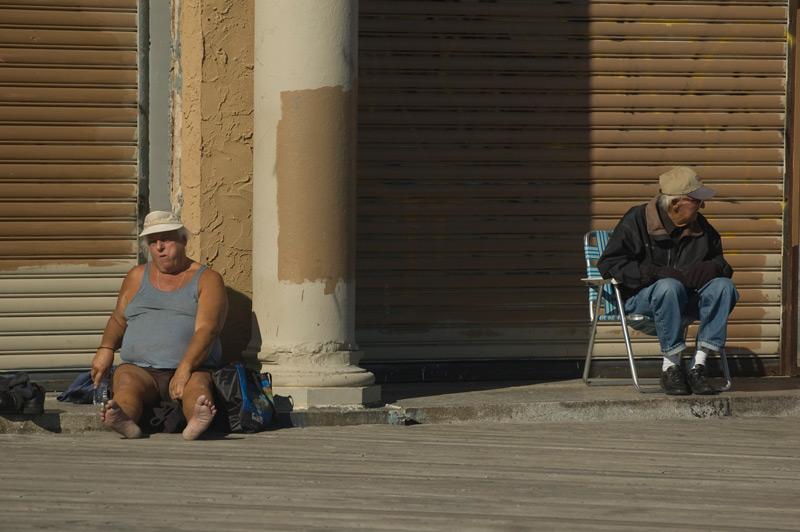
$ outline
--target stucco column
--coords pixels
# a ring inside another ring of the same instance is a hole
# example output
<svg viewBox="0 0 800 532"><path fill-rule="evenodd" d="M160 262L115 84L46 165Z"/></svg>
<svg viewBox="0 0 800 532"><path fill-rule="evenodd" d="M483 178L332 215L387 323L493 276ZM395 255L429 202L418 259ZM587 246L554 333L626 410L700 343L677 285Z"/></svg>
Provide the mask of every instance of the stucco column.
<svg viewBox="0 0 800 532"><path fill-rule="evenodd" d="M255 2L254 93L253 304L253 338L244 356L256 359L273 375L275 393L290 398L295 406L361 404L380 400L379 387L374 385L374 376L357 365L362 355L355 342L354 309L355 281L355 173L357 82L357 0L272 0Z"/></svg>

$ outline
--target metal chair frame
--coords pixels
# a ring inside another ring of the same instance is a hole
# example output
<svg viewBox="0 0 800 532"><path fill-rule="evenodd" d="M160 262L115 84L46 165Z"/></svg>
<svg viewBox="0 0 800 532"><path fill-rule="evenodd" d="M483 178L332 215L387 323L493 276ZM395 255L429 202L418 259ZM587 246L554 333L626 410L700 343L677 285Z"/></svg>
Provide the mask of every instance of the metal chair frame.
<svg viewBox="0 0 800 532"><path fill-rule="evenodd" d="M637 322L649 325L650 330L645 329L645 334L655 334L654 322L648 317L641 315L625 315L624 304L616 279L602 279L596 265L613 231L596 230L587 232L584 236L584 249L587 273L587 277L582 279L589 287L589 314L592 325L583 375L583 380L587 386L602 385L626 385L631 383L631 379L589 378L598 323L603 322L619 323L621 325L634 387L641 393L663 392L658 379L643 379L638 376L628 329L631 323ZM719 392L728 390L731 386L731 376L724 348L720 353L726 385L715 389ZM684 324L687 330L692 320L685 317ZM601 303L603 303L603 312L601 312Z"/></svg>

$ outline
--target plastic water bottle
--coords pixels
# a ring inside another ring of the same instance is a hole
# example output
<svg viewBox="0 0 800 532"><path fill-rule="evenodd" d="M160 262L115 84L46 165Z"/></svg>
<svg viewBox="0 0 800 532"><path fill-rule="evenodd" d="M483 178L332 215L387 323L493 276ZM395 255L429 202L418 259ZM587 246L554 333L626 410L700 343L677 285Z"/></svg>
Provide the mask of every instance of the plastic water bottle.
<svg viewBox="0 0 800 532"><path fill-rule="evenodd" d="M99 382L97 386L94 390L94 397L93 402L97 405L102 405L106 404L109 398L109 382L106 377L102 377Z"/></svg>

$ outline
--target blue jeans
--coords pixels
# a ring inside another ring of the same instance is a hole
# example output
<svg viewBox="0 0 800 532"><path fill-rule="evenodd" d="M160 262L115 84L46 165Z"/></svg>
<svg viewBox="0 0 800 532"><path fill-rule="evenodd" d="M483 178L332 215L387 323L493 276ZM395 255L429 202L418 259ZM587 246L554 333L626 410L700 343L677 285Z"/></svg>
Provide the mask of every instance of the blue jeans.
<svg viewBox="0 0 800 532"><path fill-rule="evenodd" d="M669 278L660 280L642 290L625 302L625 314L638 314L646 316L653 320L663 356L677 355L686 348L683 319L684 316L699 319L700 323L697 336L697 347L719 352L725 345L726 339L728 317L740 297L731 279L720 277L710 281L696 291L690 292L677 280Z"/></svg>

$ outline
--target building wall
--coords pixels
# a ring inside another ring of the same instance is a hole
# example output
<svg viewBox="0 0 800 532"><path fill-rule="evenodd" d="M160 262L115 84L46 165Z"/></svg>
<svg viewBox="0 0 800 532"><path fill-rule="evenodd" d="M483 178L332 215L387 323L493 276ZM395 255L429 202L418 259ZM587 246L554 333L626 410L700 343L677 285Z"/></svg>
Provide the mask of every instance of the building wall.
<svg viewBox="0 0 800 532"><path fill-rule="evenodd" d="M250 338L252 282L252 154L253 106L253 1L198 0L175 0L176 42L180 43L174 71L173 204L180 207L184 223L193 234L188 251L192 258L213 268L222 275L228 288L230 309L222 340L226 358L238 358Z"/></svg>
<svg viewBox="0 0 800 532"><path fill-rule="evenodd" d="M629 206L652 196L656 176L671 164L693 164L726 199L708 207L711 216L726 238L726 248L733 257L744 297L736 311L735 353L755 364L777 357L780 339L783 148L785 2L777 0L760 7L729 5L695 7L694 22L684 13L685 36L677 35L666 7L645 2L552 4L387 2L362 0L360 21L358 235L356 339L366 352L365 362L550 358L580 358L587 338L585 290L577 280L581 275L580 235L590 228L610 229ZM173 205L181 208L185 224L197 235L190 247L190 256L219 270L229 287L231 309L223 340L229 357L238 355L250 339L252 222L253 1L174 0L178 51L174 74ZM619 334L609 332L603 341L609 357L619 353ZM576 5L589 11L571 12L570 39L558 22ZM694 23L710 31L708 39L695 39ZM550 41L566 40L554 60ZM734 20L737 24L705 24L714 19ZM540 221L562 220L555 230ZM660 25L649 22L650 15L664 19ZM709 115L723 121L707 125ZM675 50L658 44L664 38ZM476 38L455 38L467 32Z"/></svg>

